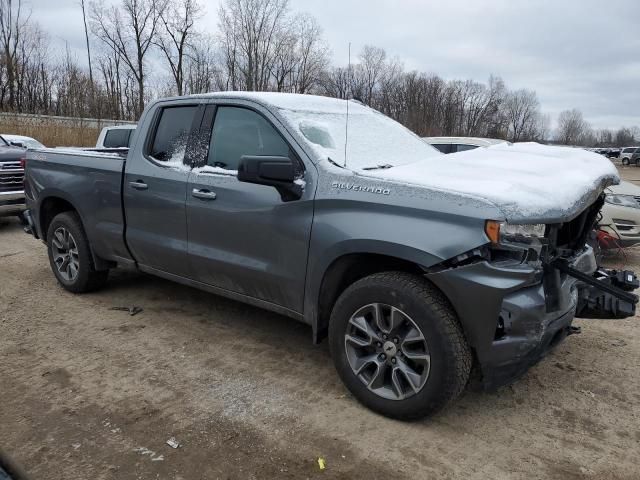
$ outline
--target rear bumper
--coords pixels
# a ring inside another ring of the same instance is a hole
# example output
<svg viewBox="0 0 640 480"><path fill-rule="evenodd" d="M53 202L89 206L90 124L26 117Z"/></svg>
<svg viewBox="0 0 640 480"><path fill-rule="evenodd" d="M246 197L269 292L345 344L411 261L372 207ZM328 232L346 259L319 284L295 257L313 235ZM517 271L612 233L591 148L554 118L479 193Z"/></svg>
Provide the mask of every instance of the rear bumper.
<svg viewBox="0 0 640 480"><path fill-rule="evenodd" d="M13 191L9 192L0 192L0 216L4 216L17 215L23 212L26 208L24 191Z"/></svg>
<svg viewBox="0 0 640 480"><path fill-rule="evenodd" d="M578 288L580 283L568 275L559 274L557 285L552 294L549 285L545 288L542 269L525 264L511 265L499 265L486 262L480 262L427 275L448 297L457 313L466 337L475 354L480 373L482 388L492 389L515 380L565 338L570 331L578 300ZM581 271L590 274L597 268L592 249L588 248L573 260L572 265ZM549 306L548 297L553 297L553 307Z"/></svg>

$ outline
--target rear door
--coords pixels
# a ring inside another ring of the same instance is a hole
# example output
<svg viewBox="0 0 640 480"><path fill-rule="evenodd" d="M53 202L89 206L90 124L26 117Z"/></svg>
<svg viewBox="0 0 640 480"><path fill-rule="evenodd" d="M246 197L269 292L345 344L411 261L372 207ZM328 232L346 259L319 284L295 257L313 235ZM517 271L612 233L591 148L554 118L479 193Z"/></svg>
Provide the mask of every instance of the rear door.
<svg viewBox="0 0 640 480"><path fill-rule="evenodd" d="M313 212L313 180L302 161L303 151L292 148L293 140L274 126L275 119L266 111L246 104L230 104L209 105L204 117L203 131L208 118L213 122L206 158L206 166L194 169L190 178L187 195L187 209L189 248L189 262L194 279L222 289L273 303L296 312L302 312L304 285L308 248ZM288 156L298 163L299 177L307 180L303 195L300 200L284 201L274 187L239 182L235 174L242 155ZM314 168L309 161L307 168Z"/></svg>
<svg viewBox="0 0 640 480"><path fill-rule="evenodd" d="M189 159L185 157L190 135L200 123L203 107L196 104L179 103L159 107L148 125L148 135L145 140L141 139L132 151L126 164L123 188L123 195L126 219L126 237L129 248L140 266L188 277L187 254L187 234L185 204L188 177L190 172Z"/></svg>

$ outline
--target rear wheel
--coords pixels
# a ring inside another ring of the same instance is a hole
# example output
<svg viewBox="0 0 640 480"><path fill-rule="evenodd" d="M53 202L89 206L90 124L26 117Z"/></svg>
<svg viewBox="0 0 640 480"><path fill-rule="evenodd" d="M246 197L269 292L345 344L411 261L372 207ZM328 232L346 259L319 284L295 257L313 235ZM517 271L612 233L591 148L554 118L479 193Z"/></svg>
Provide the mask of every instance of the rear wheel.
<svg viewBox="0 0 640 480"><path fill-rule="evenodd" d="M96 270L94 266L89 243L78 215L74 212L64 212L55 216L50 224L47 233L48 252L51 268L58 282L66 289L75 293L81 293L94 290L104 285L108 276L108 270Z"/></svg>
<svg viewBox="0 0 640 480"><path fill-rule="evenodd" d="M462 392L468 381L472 360L471 353L455 314L446 299L436 288L421 277L401 272L386 272L369 276L353 284L340 296L332 311L329 334L331 352L337 370L344 383L357 399L371 409L389 417L401 419L414 419L435 413Z"/></svg>

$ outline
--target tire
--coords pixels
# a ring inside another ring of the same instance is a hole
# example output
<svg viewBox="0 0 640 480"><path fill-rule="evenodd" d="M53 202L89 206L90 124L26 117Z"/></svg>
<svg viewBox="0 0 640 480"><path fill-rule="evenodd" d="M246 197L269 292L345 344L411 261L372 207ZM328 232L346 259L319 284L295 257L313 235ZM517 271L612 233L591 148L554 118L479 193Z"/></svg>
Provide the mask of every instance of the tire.
<svg viewBox="0 0 640 480"><path fill-rule="evenodd" d="M630 163L628 158L623 158L621 162L623 166L624 165L629 165L629 163Z"/></svg>
<svg viewBox="0 0 640 480"><path fill-rule="evenodd" d="M434 414L459 395L467 385L472 365L472 354L456 315L448 301L438 289L420 276L399 272L383 272L366 277L349 286L338 299L333 308L328 329L331 354L339 376L353 395L365 406L385 416L402 420L412 420ZM370 318L383 318L384 327L375 331L371 326L379 323ZM390 352L382 362L381 357L383 352ZM387 339L375 340L376 335ZM362 367L368 362L374 366ZM395 350L392 343L398 340ZM416 334L414 326L423 338ZM429 356L428 363L423 357ZM403 371L411 372L407 376Z"/></svg>
<svg viewBox="0 0 640 480"><path fill-rule="evenodd" d="M109 270L95 270L89 242L79 217L76 212L63 212L54 217L49 226L47 233L48 254L51 268L58 282L67 290L74 293L83 293L95 290L101 287L107 282Z"/></svg>

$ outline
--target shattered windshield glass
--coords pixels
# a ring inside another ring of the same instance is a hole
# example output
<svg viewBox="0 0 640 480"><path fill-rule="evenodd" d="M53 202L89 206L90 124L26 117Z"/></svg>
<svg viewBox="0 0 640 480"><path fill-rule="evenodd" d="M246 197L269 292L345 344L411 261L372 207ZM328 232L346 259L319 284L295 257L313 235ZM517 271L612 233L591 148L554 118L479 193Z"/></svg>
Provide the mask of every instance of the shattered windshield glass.
<svg viewBox="0 0 640 480"><path fill-rule="evenodd" d="M357 170L364 169L387 168L411 163L442 154L399 123L374 110L354 103L350 108L347 125L346 108L345 113L281 109L281 113L304 138L312 149L321 157L327 158L341 166L345 166L345 138L347 139L346 158L346 168Z"/></svg>

